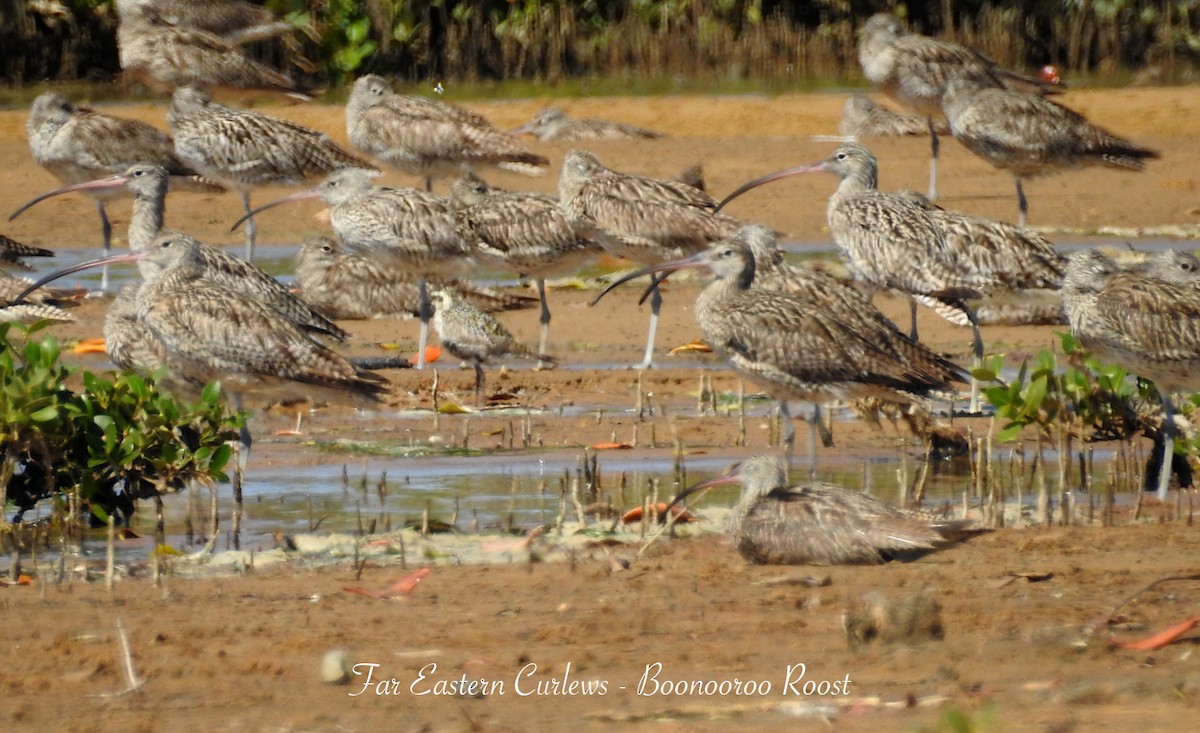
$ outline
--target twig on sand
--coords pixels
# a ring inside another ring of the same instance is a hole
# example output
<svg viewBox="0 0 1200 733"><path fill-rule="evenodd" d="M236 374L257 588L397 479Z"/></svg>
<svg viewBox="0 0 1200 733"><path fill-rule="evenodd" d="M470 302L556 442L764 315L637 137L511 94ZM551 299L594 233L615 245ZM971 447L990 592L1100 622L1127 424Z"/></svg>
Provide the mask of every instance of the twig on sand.
<svg viewBox="0 0 1200 733"><path fill-rule="evenodd" d="M104 693L96 696L106 698L122 696L139 691L146 682L138 676L134 668L131 651L127 635L120 617L116 618L116 623L118 638L121 647L122 665L125 672L126 686L123 690L112 693Z"/></svg>
<svg viewBox="0 0 1200 733"><path fill-rule="evenodd" d="M1125 598L1117 604L1101 619L1094 624L1096 628L1107 625L1119 609L1125 606L1138 596L1156 587L1161 584L1174 581L1191 580L1200 580L1200 573L1193 573L1191 574L1182 574L1166 576L1153 581Z"/></svg>

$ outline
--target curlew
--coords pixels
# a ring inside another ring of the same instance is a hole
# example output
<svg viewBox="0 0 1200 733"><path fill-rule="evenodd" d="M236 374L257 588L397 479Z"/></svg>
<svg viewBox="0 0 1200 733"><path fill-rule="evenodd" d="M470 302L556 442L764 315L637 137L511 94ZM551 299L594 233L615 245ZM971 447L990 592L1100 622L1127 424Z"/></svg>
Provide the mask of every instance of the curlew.
<svg viewBox="0 0 1200 733"><path fill-rule="evenodd" d="M162 166L171 174L174 188L207 192L220 191L221 187L202 179L175 155L172 139L165 133L146 123L108 115L75 105L63 95L48 91L34 99L26 123L26 131L29 147L34 160L64 184L75 184L120 172L138 161L149 161ZM104 255L110 255L112 228L106 212L106 201L121 192L94 192L92 196L101 220ZM107 268L102 273L102 290L107 290Z"/></svg>
<svg viewBox="0 0 1200 733"><path fill-rule="evenodd" d="M874 397L890 403L921 403L951 392L955 383L966 381L961 369L915 342L900 354L888 345L895 327L870 326L864 321L845 321L831 308L800 296L753 287L756 274L755 260L750 247L736 236L691 257L648 267L620 279L609 288L641 275L692 268L709 270L715 278L697 297L694 313L708 344L724 355L738 374L764 387L777 400L798 400L818 403ZM815 425L810 422L808 441L810 464L815 454ZM788 429L788 460L792 454L792 432Z"/></svg>
<svg viewBox="0 0 1200 733"><path fill-rule="evenodd" d="M371 171L349 168L329 174L316 188L281 198L254 209L233 225L234 229L255 213L284 203L320 198L330 206L330 223L335 233L348 247L371 254L417 275L422 305L417 368L424 368L429 320L433 313L428 296L428 278L432 276L448 277L470 273L474 265L474 251L464 243L457 230L456 220L447 199L416 189L373 186Z"/></svg>
<svg viewBox="0 0 1200 733"><path fill-rule="evenodd" d="M25 244L12 239L5 235L0 234L0 268L9 267L14 269L27 270L31 269L23 258L30 257L54 257L54 252L50 250Z"/></svg>
<svg viewBox="0 0 1200 733"><path fill-rule="evenodd" d="M239 410L246 394L281 400L352 397L370 402L378 401L388 388L385 378L355 366L259 300L207 280L202 244L186 235L168 231L157 236L149 248L107 259L113 263L150 259L154 264L152 276L138 289L133 300L133 316L151 338L147 347L174 380L193 385L218 381ZM43 278L36 285L103 263L103 259L71 266ZM252 440L243 427L242 442L247 454ZM239 469L244 473L246 453L242 453Z"/></svg>
<svg viewBox="0 0 1200 733"><path fill-rule="evenodd" d="M931 142L929 199L937 200L937 168L939 145L935 119L941 116L943 96L949 83L956 79L968 79L990 87L1011 88L1038 93L1053 93L1060 90L1057 79L1043 80L1026 77L998 66L993 60L968 47L906 32L895 17L886 13L878 13L867 20L861 32L858 50L859 60L866 78L882 92L926 119Z"/></svg>
<svg viewBox="0 0 1200 733"><path fill-rule="evenodd" d="M297 86L289 77L250 58L236 45L270 34L279 27L259 24L235 29L230 25L241 21L218 17L216 13L204 11L201 3L173 3L169 5L139 0L118 0L117 7L119 18L117 41L121 68L136 79L160 90L173 90L190 85L259 89L294 92Z"/></svg>
<svg viewBox="0 0 1200 733"><path fill-rule="evenodd" d="M296 256L295 284L300 290L303 299L329 318L349 320L420 315L420 291L417 277L401 268L385 263L381 258L347 251L334 237L311 237L303 243ZM429 287L450 289L459 298L486 312L531 308L537 301L531 298L473 286L466 281L429 278Z"/></svg>
<svg viewBox="0 0 1200 733"><path fill-rule="evenodd" d="M287 288L254 264L236 257L221 249L199 243L198 248L207 278L214 283L237 290L270 306L303 329L344 341L349 334L289 292ZM75 191L90 192L125 188L133 194L134 200L128 238L130 248L135 251L148 250L157 236L163 233L168 177L166 170L160 166L139 162L117 175L63 187L36 197L22 206L14 216L48 198ZM154 260L144 260L138 263L143 276L148 279L158 271Z"/></svg>
<svg viewBox="0 0 1200 733"><path fill-rule="evenodd" d="M1164 411L1163 429L1163 449L1157 486L1159 498L1165 500L1169 486L1175 434L1173 393L1200 391L1200 293L1193 280L1176 283L1121 268L1110 258L1094 249L1075 253L1069 260L1063 284L1063 298L1072 332L1082 345L1102 360L1119 364L1132 373L1153 382L1161 397Z"/></svg>
<svg viewBox="0 0 1200 733"><path fill-rule="evenodd" d="M484 382L483 364L493 357L515 356L538 360L539 363L555 363L555 358L534 351L517 341L507 329L492 316L457 298L452 291L444 289L433 293L436 301L433 323L443 347L457 358L471 362L475 373L475 393L476 405L480 403Z"/></svg>
<svg viewBox="0 0 1200 733"><path fill-rule="evenodd" d="M423 178L426 190L431 191L434 178L452 177L479 166L493 166L529 175L539 175L549 163L546 158L531 151L515 136L497 129L483 117L453 104L417 96L395 94L385 78L375 75L365 75L356 80L346 107L347 132L351 143L361 151L377 158L397 169Z"/></svg>
<svg viewBox="0 0 1200 733"><path fill-rule="evenodd" d="M612 254L641 263L659 263L702 251L711 244L729 236L741 225L738 221L718 212L715 201L705 193L685 184L623 173L606 168L591 153L575 150L568 153L563 162L559 184L559 201L573 227L582 234L597 241ZM651 318L644 357L638 368L651 367L661 299L656 276L652 279Z"/></svg>
<svg viewBox="0 0 1200 733"><path fill-rule="evenodd" d="M459 232L467 246L475 249L483 260L492 262L516 274L535 278L541 308L538 353L547 353L548 334L551 315L546 299L545 278L549 275L575 272L603 250L599 244L578 234L553 195L496 191L476 175L468 174L451 185L450 202L455 212Z"/></svg>
<svg viewBox="0 0 1200 733"><path fill-rule="evenodd" d="M513 130L513 134L529 134L544 142L551 141L631 140L640 139L654 139L663 137L662 133L623 123L588 118L580 119L573 119L567 116L565 112L555 107L546 107L536 112L531 121Z"/></svg>
<svg viewBox="0 0 1200 733"><path fill-rule="evenodd" d="M740 483L743 490L728 519L728 530L740 555L749 563L775 565L830 565L879 564L892 560L910 560L956 542L975 532L969 520L949 520L930 513L893 506L861 491L853 491L834 484L815 482L795 485L790 482L786 463L771 456L755 456L732 466L728 472L685 489L672 500L671 506L698 492L721 484Z"/></svg>
<svg viewBox="0 0 1200 733"><path fill-rule="evenodd" d="M954 137L972 152L998 168L1011 172L1014 177L1019 207L1018 225L1024 227L1027 219L1028 206L1022 180L1058 171L1097 165L1134 171L1143 170L1146 159L1158 159L1159 153L1118 137L1091 123L1079 113L1036 95L984 86L972 80L959 79L947 86L942 105Z"/></svg>
<svg viewBox="0 0 1200 733"><path fill-rule="evenodd" d="M202 31L219 37L230 44L241 45L285 34L294 29L292 25L279 21L271 11L264 7L240 0L116 0L117 11L122 18L129 18L151 16L168 25Z"/></svg>
<svg viewBox="0 0 1200 733"><path fill-rule="evenodd" d="M253 188L266 185L300 185L334 171L350 167L374 168L334 143L327 135L291 122L248 110L232 108L215 103L206 92L191 86L180 88L174 93L168 116L176 153L183 160L206 175L239 192L247 215L251 211L249 193ZM251 216L247 228L247 259L253 259L256 228Z"/></svg>
<svg viewBox="0 0 1200 733"><path fill-rule="evenodd" d="M891 137L924 135L929 133L929 123L927 118L917 115L908 115L897 113L876 103L866 95L856 94L847 99L843 108L843 114L839 126L839 133L844 136L861 137ZM944 120L934 120L934 133L940 135L949 134L949 128Z"/></svg>
<svg viewBox="0 0 1200 733"><path fill-rule="evenodd" d="M903 293L912 299L911 338L917 340L915 301L925 304L952 321L965 322L972 327L973 352L977 360L983 356L983 345L978 322L966 300L982 297L984 289L997 283L995 273L970 267L973 260L950 248L945 231L934 218L926 200L919 201L908 195L889 194L877 190L877 161L866 148L856 143L844 143L820 163L787 169L760 177L742 186L723 200L721 206L755 187L795 174L814 172L832 172L842 179L828 203L827 216L830 229L842 256L855 279L874 289ZM972 384L971 411L978 410L978 387Z"/></svg>

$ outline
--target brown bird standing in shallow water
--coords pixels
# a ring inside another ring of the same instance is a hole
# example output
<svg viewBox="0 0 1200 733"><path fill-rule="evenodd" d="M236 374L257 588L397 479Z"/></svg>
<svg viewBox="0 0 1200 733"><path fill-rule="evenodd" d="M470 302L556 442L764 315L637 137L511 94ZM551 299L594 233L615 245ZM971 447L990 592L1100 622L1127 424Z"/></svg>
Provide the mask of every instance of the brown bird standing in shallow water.
<svg viewBox="0 0 1200 733"><path fill-rule="evenodd" d="M879 564L894 559L909 560L953 543L972 533L969 520L947 520L928 513L897 507L861 492L826 483L790 484L785 461L769 456L755 456L733 466L727 474L695 484L675 497L663 516L668 516L672 506L698 491L724 484L741 483L742 492L728 519L728 528L740 555L752 564L791 565L830 565Z"/></svg>
<svg viewBox="0 0 1200 733"><path fill-rule="evenodd" d="M891 342L894 327L880 328L870 318L844 319L825 304L818 304L804 297L753 287L756 270L755 259L748 245L735 237L687 259L673 261L636 271L613 283L595 299L634 277L691 268L709 270L715 278L697 297L694 314L705 335L706 342L728 359L735 372L761 385L777 399L823 402L874 397L893 403L918 403L953 393L954 383L966 381L961 369L916 343L901 351ZM810 422L808 444L810 463L815 459L815 425ZM787 455L790 464L794 436L788 420Z"/></svg>

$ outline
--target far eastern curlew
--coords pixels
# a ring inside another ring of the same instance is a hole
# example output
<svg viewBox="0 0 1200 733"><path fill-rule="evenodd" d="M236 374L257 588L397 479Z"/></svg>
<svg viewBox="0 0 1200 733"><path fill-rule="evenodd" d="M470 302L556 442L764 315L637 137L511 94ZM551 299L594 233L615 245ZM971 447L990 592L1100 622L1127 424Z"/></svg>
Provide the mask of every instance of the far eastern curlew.
<svg viewBox="0 0 1200 733"><path fill-rule="evenodd" d="M346 332L290 293L287 288L254 264L230 254L224 250L200 243L198 255L204 263L206 276L211 281L241 292L271 306L301 328L342 340L349 336ZM18 209L17 214L50 197L74 191L86 192L103 191L124 188L133 193L134 200L128 238L130 249L137 251L149 249L154 239L163 232L168 176L163 167L147 163L139 163L114 176L63 187L34 198ZM154 260L144 260L138 263L143 276L148 279L158 271Z"/></svg>
<svg viewBox="0 0 1200 733"><path fill-rule="evenodd" d="M743 490L729 517L728 528L738 552L748 563L772 565L832 565L879 564L892 560L910 560L963 539L972 532L970 520L949 520L930 513L893 506L866 493L827 483L791 484L785 462L771 456L755 456L732 466L728 473L696 484L673 498L672 506L694 493L723 484L740 483Z"/></svg>
<svg viewBox="0 0 1200 733"><path fill-rule="evenodd" d="M475 372L475 399L479 405L484 384L483 364L493 357L515 356L537 360L541 363L555 363L555 358L534 351L515 340L511 333L492 316L457 298L451 291L444 289L434 292L435 306L433 324L443 347L456 357L471 362Z"/></svg>
<svg viewBox="0 0 1200 733"><path fill-rule="evenodd" d="M548 332L551 315L546 301L545 280L547 275L575 272L604 250L599 244L578 234L559 205L558 197L542 194L495 191L483 180L471 173L452 184L450 199L464 243L477 251L482 259L491 261L512 272L535 279L541 307L538 353L547 353Z"/></svg>
<svg viewBox="0 0 1200 733"><path fill-rule="evenodd" d="M303 300L331 319L365 319L386 317L419 316L421 303L418 277L379 256L349 252L335 238L315 237L305 241L296 255L295 284L300 290ZM428 285L434 289L451 289L457 297L486 312L530 308L537 304L537 299L476 287L465 281L428 278Z"/></svg>
<svg viewBox="0 0 1200 733"><path fill-rule="evenodd" d="M924 135L929 134L929 122L925 116L900 114L878 104L864 94L855 94L848 98L843 108L843 115L839 124L839 133L846 136L863 137L891 137ZM949 128L945 121L940 119L933 122L935 133L939 135L949 134Z"/></svg>
<svg viewBox="0 0 1200 733"><path fill-rule="evenodd" d="M323 199L330 207L330 223L335 233L349 248L370 253L419 276L422 303L417 369L424 368L429 319L432 315L428 294L427 278L431 276L451 277L472 272L475 251L465 244L458 232L454 215L447 199L416 189L375 186L371 183L372 173L361 169L347 168L328 175L316 188L272 201L255 209L234 224L234 229L255 213L284 203L313 199Z"/></svg>
<svg viewBox="0 0 1200 733"><path fill-rule="evenodd" d="M513 130L514 134L529 134L544 142L549 141L633 140L638 139L653 139L663 137L662 133L623 123L588 118L574 119L568 117L564 111L555 107L546 107L536 113L531 121Z"/></svg>
<svg viewBox="0 0 1200 733"><path fill-rule="evenodd" d="M375 75L366 75L356 80L346 107L347 132L352 145L401 171L422 177L428 192L435 178L452 177L480 166L493 166L530 175L540 174L549 163L546 158L531 151L515 136L497 129L482 116L450 103L418 96L395 94L385 78Z"/></svg>
<svg viewBox="0 0 1200 733"><path fill-rule="evenodd" d="M1173 393L1200 391L1200 293L1193 283L1177 284L1139 274L1136 270L1124 270L1110 258L1094 249L1075 253L1069 260L1063 286L1063 297L1072 332L1083 346L1093 352L1099 359L1119 364L1135 374L1154 383L1161 397L1164 411L1163 432L1163 450L1158 483L1158 496L1165 501L1169 486L1175 434Z"/></svg>
<svg viewBox="0 0 1200 733"><path fill-rule="evenodd" d="M294 30L294 26L278 20L272 12L263 6L240 0L116 0L116 6L120 17L151 16L164 23L174 26L203 31L217 36L232 45L241 45L281 35Z"/></svg>
<svg viewBox="0 0 1200 733"><path fill-rule="evenodd" d="M929 199L937 200L937 165L939 145L935 119L942 115L942 98L948 84L955 79L969 79L989 87L1012 88L1035 93L1054 93L1060 90L1058 81L1033 79L1002 68L991 59L968 47L904 31L896 17L887 13L878 13L867 20L861 32L858 50L859 60L865 75L880 91L926 118L931 141L931 153Z"/></svg>
<svg viewBox="0 0 1200 733"><path fill-rule="evenodd" d="M751 248L735 237L688 258L646 267L614 283L609 289L636 276L690 268L710 270L715 279L697 298L694 313L709 345L723 354L737 373L761 385L778 400L799 400L817 403L873 397L892 403L919 403L952 392L955 383L966 381L962 370L915 342L898 354L893 339L894 327L869 326L869 319L846 322L826 305L799 296L753 287L756 269ZM815 448L815 425L809 423L810 462Z"/></svg>
<svg viewBox="0 0 1200 733"><path fill-rule="evenodd" d="M1097 165L1135 171L1143 170L1145 159L1158 159L1159 153L1113 135L1087 121L1081 114L1036 95L988 87L972 80L960 79L947 85L942 105L954 137L972 152L998 168L1010 171L1014 175L1019 207L1018 226L1025 227L1028 206L1022 183L1024 179L1059 171Z"/></svg>
<svg viewBox="0 0 1200 733"><path fill-rule="evenodd" d="M300 185L339 169L373 167L334 143L327 135L291 122L248 110L232 108L215 103L207 93L195 87L182 87L175 92L168 114L168 121L174 140L175 151L181 159L206 175L239 192L246 212L250 212L249 192L254 188L266 185ZM247 259L252 260L256 233L252 216L247 226Z"/></svg>
<svg viewBox="0 0 1200 733"><path fill-rule="evenodd" d="M618 172L605 167L591 153L575 150L568 153L563 162L559 183L559 201L568 219L578 232L597 241L612 254L643 263L658 263L698 252L715 242L730 236L741 225L737 220L718 212L715 201L705 193L685 184ZM650 368L661 301L657 274L652 280L651 319L644 358L637 368Z"/></svg>
<svg viewBox="0 0 1200 733"><path fill-rule="evenodd" d="M148 124L105 114L75 105L62 95L54 92L47 92L38 96L31 106L26 128L29 147L35 161L64 184L75 184L118 173L135 163L145 161L163 166L171 176L174 189L214 192L222 190L213 182L204 181L175 154L172 140L167 134ZM92 192L101 221L105 256L111 253L111 227L105 207L106 201L124 192ZM107 290L107 269L102 274L101 290Z"/></svg>
<svg viewBox="0 0 1200 733"><path fill-rule="evenodd" d="M830 229L841 253L854 278L876 289L899 292L934 309L955 322L967 321L973 332L973 353L978 360L983 355L983 345L977 321L967 300L981 297L988 289L1000 290L998 274L985 268L974 268L976 257L965 258L948 244L946 232L927 207L927 202L919 202L911 196L883 193L876 188L878 162L866 148L856 143L845 143L825 160L815 164L787 169L761 177L743 185L722 202L721 206L755 187L795 174L814 172L831 172L842 178L838 188L828 201L827 213ZM971 410L978 410L978 387L972 386ZM911 337L916 340L916 312L912 306Z"/></svg>
<svg viewBox="0 0 1200 733"><path fill-rule="evenodd" d="M213 18L201 19L182 2L183 14L157 9L157 3L120 0L117 4L119 20L117 39L121 68L135 78L160 90L173 90L189 85L259 89L294 92L297 85L287 76L251 59L236 45L253 39L253 35L270 31L264 26L243 30L244 36L231 29L224 35L211 31L229 26L227 21ZM212 30L202 26L211 23L217 25Z"/></svg>

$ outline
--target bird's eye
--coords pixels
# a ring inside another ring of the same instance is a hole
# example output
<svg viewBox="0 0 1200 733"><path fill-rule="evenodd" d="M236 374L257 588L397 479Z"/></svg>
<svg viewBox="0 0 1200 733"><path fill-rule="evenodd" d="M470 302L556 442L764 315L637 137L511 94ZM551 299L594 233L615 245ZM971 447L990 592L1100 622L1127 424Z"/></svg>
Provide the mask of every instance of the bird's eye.
<svg viewBox="0 0 1200 733"><path fill-rule="evenodd" d="M848 159L848 154L844 153L838 153L837 158L839 161Z"/></svg>

